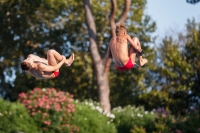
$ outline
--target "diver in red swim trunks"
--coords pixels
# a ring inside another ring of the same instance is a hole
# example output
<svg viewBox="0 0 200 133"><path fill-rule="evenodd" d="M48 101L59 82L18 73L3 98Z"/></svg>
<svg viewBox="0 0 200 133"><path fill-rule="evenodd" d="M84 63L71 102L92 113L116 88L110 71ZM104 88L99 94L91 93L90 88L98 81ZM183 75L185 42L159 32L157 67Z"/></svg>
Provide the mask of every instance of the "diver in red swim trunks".
<svg viewBox="0 0 200 133"><path fill-rule="evenodd" d="M116 28L115 30L116 36L112 38L108 47L107 56L107 58L113 58L115 65L118 70L128 70L132 68L138 68L141 66L142 66L148 62L148 60L142 57L143 51L141 48L140 42L139 41L137 37L132 38L126 33L126 29L124 25L120 24L116 24ZM136 55L140 56L139 57L140 66L135 63ZM130 49L128 49L128 42L130 45Z"/></svg>
<svg viewBox="0 0 200 133"><path fill-rule="evenodd" d="M25 59L22 63L21 61L21 66L22 70L27 71L33 76L39 79L47 79L56 78L59 74L59 69L64 63L66 66L70 66L73 63L74 59L74 54L72 54L67 60L66 57L63 55L61 55L56 51L52 49L49 49L47 53L47 59L41 58L38 56L32 54L28 55L27 59ZM57 63L58 62L60 63Z"/></svg>

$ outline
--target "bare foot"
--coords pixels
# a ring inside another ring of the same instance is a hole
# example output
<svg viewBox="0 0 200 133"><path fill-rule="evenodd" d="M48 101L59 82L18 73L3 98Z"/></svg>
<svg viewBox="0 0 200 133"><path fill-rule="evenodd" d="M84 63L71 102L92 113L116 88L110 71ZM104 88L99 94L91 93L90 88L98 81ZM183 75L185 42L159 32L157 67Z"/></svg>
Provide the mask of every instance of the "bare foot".
<svg viewBox="0 0 200 133"><path fill-rule="evenodd" d="M65 63L67 67L68 65L68 67L73 63L74 59L74 53L72 53L70 57L67 59L66 59Z"/></svg>
<svg viewBox="0 0 200 133"><path fill-rule="evenodd" d="M141 59L140 60L140 66L142 66L148 62L148 60L144 58L143 58Z"/></svg>

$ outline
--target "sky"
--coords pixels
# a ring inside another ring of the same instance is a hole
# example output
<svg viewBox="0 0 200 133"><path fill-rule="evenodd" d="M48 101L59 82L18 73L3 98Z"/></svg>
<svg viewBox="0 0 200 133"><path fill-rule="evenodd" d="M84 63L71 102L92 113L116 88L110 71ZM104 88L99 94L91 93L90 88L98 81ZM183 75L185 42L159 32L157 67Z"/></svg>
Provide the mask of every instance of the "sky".
<svg viewBox="0 0 200 133"><path fill-rule="evenodd" d="M146 14L147 14L155 21L157 25L157 29L155 33L158 37L158 40L162 38L167 34L170 34L170 32L177 33L183 31L185 28L186 23L187 25L187 19L191 19L190 20L194 17L196 22L200 22L200 2L193 4L187 3L186 0L147 0L147 5Z"/></svg>

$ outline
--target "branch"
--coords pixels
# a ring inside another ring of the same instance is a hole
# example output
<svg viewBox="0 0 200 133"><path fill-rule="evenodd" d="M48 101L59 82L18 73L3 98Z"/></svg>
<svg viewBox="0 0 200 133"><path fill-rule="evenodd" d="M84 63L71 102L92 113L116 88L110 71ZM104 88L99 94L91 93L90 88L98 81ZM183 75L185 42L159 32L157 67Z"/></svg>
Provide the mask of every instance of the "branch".
<svg viewBox="0 0 200 133"><path fill-rule="evenodd" d="M123 24L127 18L129 10L130 10L131 0L126 0L126 2L124 4L124 9L119 21L118 22L118 23L122 23Z"/></svg>
<svg viewBox="0 0 200 133"><path fill-rule="evenodd" d="M111 31L111 35L112 37L115 36L115 15L117 7L116 0L111 0L111 8L110 21Z"/></svg>
<svg viewBox="0 0 200 133"><path fill-rule="evenodd" d="M110 25L111 29L111 37L115 36L115 15L117 7L116 0L111 0L111 12L109 18ZM104 70L105 74L107 74L107 76L110 69L111 58L110 60L110 58L106 58L106 53L103 60L103 61L105 68L104 66L105 69Z"/></svg>
<svg viewBox="0 0 200 133"><path fill-rule="evenodd" d="M93 62L98 65L94 65L96 66L100 65L98 64L101 63L101 59L98 49L96 42L96 28L92 13L91 7L90 0L83 0L85 10L86 22L88 29L89 36L90 46L90 51L92 56Z"/></svg>

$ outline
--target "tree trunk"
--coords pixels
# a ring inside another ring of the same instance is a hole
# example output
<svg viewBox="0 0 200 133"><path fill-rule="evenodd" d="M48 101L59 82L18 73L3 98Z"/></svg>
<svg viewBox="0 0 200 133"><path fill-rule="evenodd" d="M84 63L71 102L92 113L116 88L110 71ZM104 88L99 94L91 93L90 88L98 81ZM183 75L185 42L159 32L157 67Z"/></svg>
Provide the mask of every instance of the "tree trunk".
<svg viewBox="0 0 200 133"><path fill-rule="evenodd" d="M90 45L90 50L92 57L92 59L94 63L96 76L97 76L97 82L99 94L99 98L101 105L103 108L104 112L109 113L111 109L109 97L110 91L109 86L108 77L104 71L104 65L100 55L98 49L96 42L96 29L94 20L92 14L90 0L83 0L84 4L86 18L86 22L88 29Z"/></svg>
<svg viewBox="0 0 200 133"><path fill-rule="evenodd" d="M88 28L89 37L90 45L90 50L92 57L93 62L95 67L95 71L97 78L97 82L99 94L99 99L104 112L109 113L110 113L111 107L109 97L110 91L108 79L108 74L110 66L111 59L105 59L104 57L104 61L102 60L100 55L98 49L96 42L96 28L93 16L92 17L92 12L91 7L90 0L83 0L85 12L86 19L86 23ZM114 19L117 6L116 1L117 0L111 0L111 5L112 3L111 10L110 21L111 31L111 35L112 37L115 36L115 21ZM122 23L124 23L125 19L126 20L128 12L130 8L131 0L126 0L124 5L124 9L119 21L117 22Z"/></svg>

